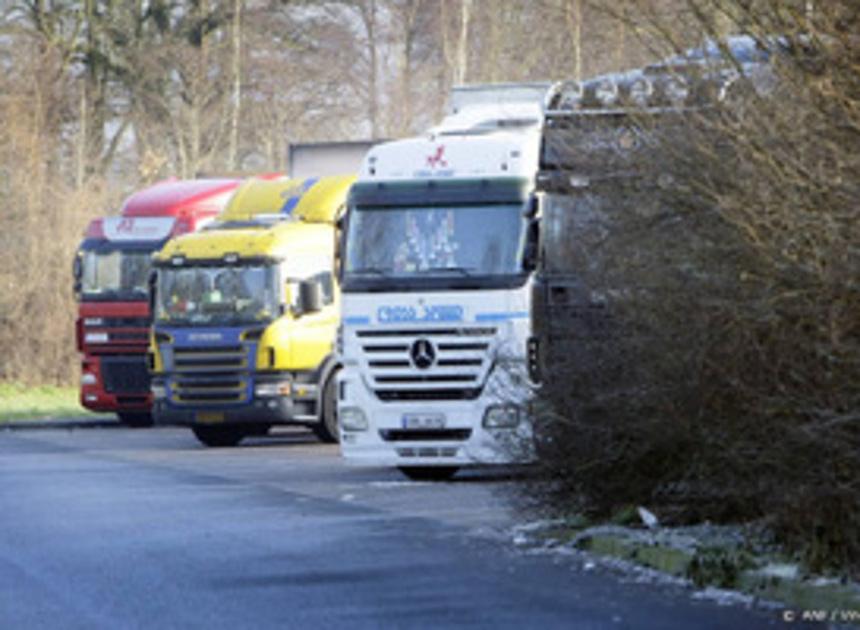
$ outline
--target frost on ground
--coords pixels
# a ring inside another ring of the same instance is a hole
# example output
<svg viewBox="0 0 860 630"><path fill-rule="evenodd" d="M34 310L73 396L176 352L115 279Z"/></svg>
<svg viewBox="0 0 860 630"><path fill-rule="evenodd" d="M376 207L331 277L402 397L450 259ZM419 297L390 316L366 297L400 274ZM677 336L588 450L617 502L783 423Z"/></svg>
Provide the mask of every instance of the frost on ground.
<svg viewBox="0 0 860 630"><path fill-rule="evenodd" d="M438 485L431 482L404 480L397 480L393 481L372 481L367 484L371 487L380 488L387 488L410 487Z"/></svg>
<svg viewBox="0 0 860 630"><path fill-rule="evenodd" d="M550 555L571 560L582 570L591 571L602 569L621 575L624 581L679 587L690 587L692 582L684 578L677 577L619 558L594 554L576 547L578 536L563 544L559 541L542 535L562 527L568 522L564 519L545 519L516 525L508 531L508 540L529 555ZM629 531L621 526L603 526L584 530L580 535L599 532L603 533Z"/></svg>
<svg viewBox="0 0 860 630"><path fill-rule="evenodd" d="M718 588L710 586L701 590L694 592L691 597L696 600L705 600L713 602L721 606L727 606L738 605L748 607L756 606L768 609L779 609L785 606L779 603L760 599L754 596L746 594L734 590Z"/></svg>
<svg viewBox="0 0 860 630"><path fill-rule="evenodd" d="M650 529L628 527L617 525L602 525L591 527L577 527L564 519L544 519L520 524L507 530L508 539L520 553L551 556L559 562L565 561L582 571L604 570L613 573L624 583L646 584L679 589L689 592L694 599L711 601L719 605L782 609L786 604L764 599L757 595L711 585L697 590L690 568L713 560L712 555L716 553L717 565L727 557L731 559L736 552L743 554L752 564L736 569L780 583L809 585L822 588L839 587L845 591L845 581L831 577L805 576L798 564L774 561L775 549L764 531L754 526L700 524L674 528L655 526ZM646 566L630 558L653 546L685 553L691 559L683 577ZM618 556L589 551L589 540L601 538L617 541L618 549L631 551L629 557L623 550ZM850 582L848 586L860 602L860 584Z"/></svg>
<svg viewBox="0 0 860 630"><path fill-rule="evenodd" d="M603 525L568 531L561 541L557 536L569 522L564 519L543 519L520 524L508 530L508 539L519 549L529 554L564 557L584 571L604 570L616 574L624 583L647 584L693 591L694 585L691 579L672 575L627 559L594 553L581 548L585 540L595 537L611 537L635 547L662 546L693 554L699 549L711 547L729 547L738 548L749 543L747 530L739 526L715 525L708 523L693 526L673 528L655 526L651 529L640 529L614 525ZM751 606L759 602L757 598L732 590L709 587L699 591L694 591L693 596L698 599L711 599L722 605L734 605Z"/></svg>

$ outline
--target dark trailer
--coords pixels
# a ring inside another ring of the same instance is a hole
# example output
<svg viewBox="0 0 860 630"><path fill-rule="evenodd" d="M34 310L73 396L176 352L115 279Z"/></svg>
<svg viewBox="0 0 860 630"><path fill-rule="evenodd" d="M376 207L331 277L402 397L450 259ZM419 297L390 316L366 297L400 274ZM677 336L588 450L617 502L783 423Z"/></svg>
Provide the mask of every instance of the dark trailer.
<svg viewBox="0 0 860 630"><path fill-rule="evenodd" d="M698 59L684 64L676 59L671 64L663 63L622 74L601 76L585 82L560 84L547 99L537 190L544 194L539 267L534 283L533 338L530 343L530 371L534 380L542 382L552 398L557 391L587 398L635 386L629 343L638 331L631 330L624 310L639 306L643 292L657 300L662 290L682 291L686 282L697 273L694 261L676 265L668 254L676 240L694 238L691 222L713 219L713 213L685 212L711 203L690 186L703 153L722 150L710 115L744 79L751 66L720 63L704 63ZM665 240L665 247L637 247L645 239ZM658 268L663 275L657 284L649 274ZM664 260L653 260L654 252L668 252Z"/></svg>

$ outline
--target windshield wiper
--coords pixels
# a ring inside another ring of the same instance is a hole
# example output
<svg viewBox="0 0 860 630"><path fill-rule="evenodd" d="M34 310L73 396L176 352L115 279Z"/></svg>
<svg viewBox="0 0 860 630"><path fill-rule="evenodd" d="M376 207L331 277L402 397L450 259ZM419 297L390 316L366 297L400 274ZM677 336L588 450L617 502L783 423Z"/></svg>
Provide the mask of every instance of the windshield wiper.
<svg viewBox="0 0 860 630"><path fill-rule="evenodd" d="M459 273L464 276L471 277L474 270L474 268L467 268L459 266L441 266L439 267L432 267L420 270L419 273L426 273L451 272Z"/></svg>
<svg viewBox="0 0 860 630"><path fill-rule="evenodd" d="M362 267L364 268L353 269L348 271L348 273L353 274L365 274L369 275L372 274L387 277L390 275L389 270L375 267Z"/></svg>

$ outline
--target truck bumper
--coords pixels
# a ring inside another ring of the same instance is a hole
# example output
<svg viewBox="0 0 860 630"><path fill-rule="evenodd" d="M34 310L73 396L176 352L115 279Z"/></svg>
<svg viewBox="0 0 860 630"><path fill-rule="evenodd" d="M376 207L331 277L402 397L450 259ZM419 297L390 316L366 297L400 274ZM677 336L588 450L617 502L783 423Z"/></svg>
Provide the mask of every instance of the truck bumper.
<svg viewBox="0 0 860 630"><path fill-rule="evenodd" d="M152 405L152 397L150 392L148 378L139 383L121 383L121 391L107 391L105 385L106 381L103 373L101 357L94 355L86 356L82 363L81 387L79 397L80 403L84 408L96 412L149 412ZM145 355L133 355L127 359L129 363L139 360L141 365L145 367Z"/></svg>
<svg viewBox="0 0 860 630"><path fill-rule="evenodd" d="M339 401L338 406L341 423L341 452L349 463L370 466L466 466L470 465L524 463L534 460L533 437L527 409L527 396L524 389L513 395L508 389L504 397L492 395L490 386L475 400L382 402L366 387L358 370L343 369L338 376ZM487 410L492 406L518 407L520 418L516 425L508 428L486 428L483 423ZM423 430L408 428L409 418L417 416L441 418L445 428ZM368 423L366 430L351 430L343 419L345 413L360 409Z"/></svg>
<svg viewBox="0 0 860 630"><path fill-rule="evenodd" d="M290 383L291 395L274 395L258 396L254 393L255 387L251 386L248 400L240 404L202 405L180 404L164 398L156 399L153 404L153 418L156 425L188 426L207 425L284 425L288 424L309 426L319 422L318 407L318 387L315 383L295 382L282 375L254 375L254 385L273 383ZM166 379L162 377L154 377L152 381L153 389L166 388Z"/></svg>

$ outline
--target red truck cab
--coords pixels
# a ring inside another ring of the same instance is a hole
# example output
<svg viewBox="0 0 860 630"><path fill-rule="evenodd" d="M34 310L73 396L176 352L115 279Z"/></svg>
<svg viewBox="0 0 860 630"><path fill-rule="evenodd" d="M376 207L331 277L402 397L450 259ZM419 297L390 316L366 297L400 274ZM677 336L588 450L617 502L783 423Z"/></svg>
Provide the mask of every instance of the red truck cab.
<svg viewBox="0 0 860 630"><path fill-rule="evenodd" d="M242 180L236 179L202 179L198 180L168 180L134 193L124 202L120 215L94 219L88 227L74 262L75 289L79 304L76 331L77 348L83 354L80 399L82 407L99 412L115 412L123 423L132 426L149 426L152 422L150 412L152 402L146 356L151 318L148 299L148 284L152 254L157 251L172 237L199 229L218 215Z"/></svg>

